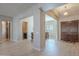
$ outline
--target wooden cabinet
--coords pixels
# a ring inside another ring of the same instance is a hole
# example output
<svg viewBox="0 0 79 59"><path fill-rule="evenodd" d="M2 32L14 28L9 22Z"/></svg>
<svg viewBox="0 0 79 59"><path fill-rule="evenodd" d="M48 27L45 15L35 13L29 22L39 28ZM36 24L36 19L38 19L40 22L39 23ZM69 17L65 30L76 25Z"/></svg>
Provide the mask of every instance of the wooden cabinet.
<svg viewBox="0 0 79 59"><path fill-rule="evenodd" d="M75 21L69 21L61 22L61 40L63 40L73 42L78 42L79 33L78 35L79 32L78 31L79 26L77 25L79 25L79 21L77 20Z"/></svg>

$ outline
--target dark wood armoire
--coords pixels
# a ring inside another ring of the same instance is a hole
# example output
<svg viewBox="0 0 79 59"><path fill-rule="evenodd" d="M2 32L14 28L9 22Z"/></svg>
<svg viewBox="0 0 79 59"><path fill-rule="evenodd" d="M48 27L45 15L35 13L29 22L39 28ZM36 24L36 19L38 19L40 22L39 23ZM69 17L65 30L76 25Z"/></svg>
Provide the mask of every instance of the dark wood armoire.
<svg viewBox="0 0 79 59"><path fill-rule="evenodd" d="M72 42L78 42L79 40L79 30L78 32L79 28L79 21L77 20L73 20L75 21L69 21L61 22L61 40Z"/></svg>

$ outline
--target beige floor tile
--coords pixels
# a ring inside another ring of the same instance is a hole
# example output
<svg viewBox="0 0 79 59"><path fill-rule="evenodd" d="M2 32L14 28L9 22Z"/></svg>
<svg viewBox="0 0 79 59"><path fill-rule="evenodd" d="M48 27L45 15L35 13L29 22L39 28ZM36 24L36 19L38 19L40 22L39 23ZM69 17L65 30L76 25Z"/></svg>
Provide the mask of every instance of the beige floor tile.
<svg viewBox="0 0 79 59"><path fill-rule="evenodd" d="M6 42L2 42L0 45L0 55L3 56L79 56L79 43L72 43L59 40L61 41L57 41L53 39L48 39L47 41L46 39L46 44L45 48L41 51L38 51L34 49L32 49L32 45L34 45L31 43L34 43L28 40L23 40L16 42L12 42L10 41Z"/></svg>

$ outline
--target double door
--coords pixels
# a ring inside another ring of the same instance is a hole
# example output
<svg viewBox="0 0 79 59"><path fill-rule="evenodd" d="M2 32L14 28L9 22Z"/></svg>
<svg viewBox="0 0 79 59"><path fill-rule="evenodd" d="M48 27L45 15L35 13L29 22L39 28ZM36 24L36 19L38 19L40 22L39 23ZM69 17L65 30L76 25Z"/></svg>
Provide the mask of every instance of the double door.
<svg viewBox="0 0 79 59"><path fill-rule="evenodd" d="M78 34L79 30L78 32L79 28L79 21L77 20L73 21L69 21L61 22L61 40L63 40L71 42L78 42L79 40L79 32Z"/></svg>

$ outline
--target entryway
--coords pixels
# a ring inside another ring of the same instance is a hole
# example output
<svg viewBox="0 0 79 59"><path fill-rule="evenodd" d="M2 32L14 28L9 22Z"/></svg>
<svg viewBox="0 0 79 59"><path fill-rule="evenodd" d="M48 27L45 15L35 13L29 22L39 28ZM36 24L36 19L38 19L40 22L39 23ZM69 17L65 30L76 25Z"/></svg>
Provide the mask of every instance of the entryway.
<svg viewBox="0 0 79 59"><path fill-rule="evenodd" d="M34 37L32 36L34 35L33 32L33 16L28 17L24 18L21 20L21 22L22 26L21 24L22 28L21 26L22 30L22 39L26 39L31 40L33 41Z"/></svg>
<svg viewBox="0 0 79 59"><path fill-rule="evenodd" d="M9 21L3 20L5 21L1 21L2 27L2 41L9 41L11 38L11 22Z"/></svg>
<svg viewBox="0 0 79 59"><path fill-rule="evenodd" d="M28 27L28 22L23 22L22 25L22 27L23 39L27 39L27 35Z"/></svg>

